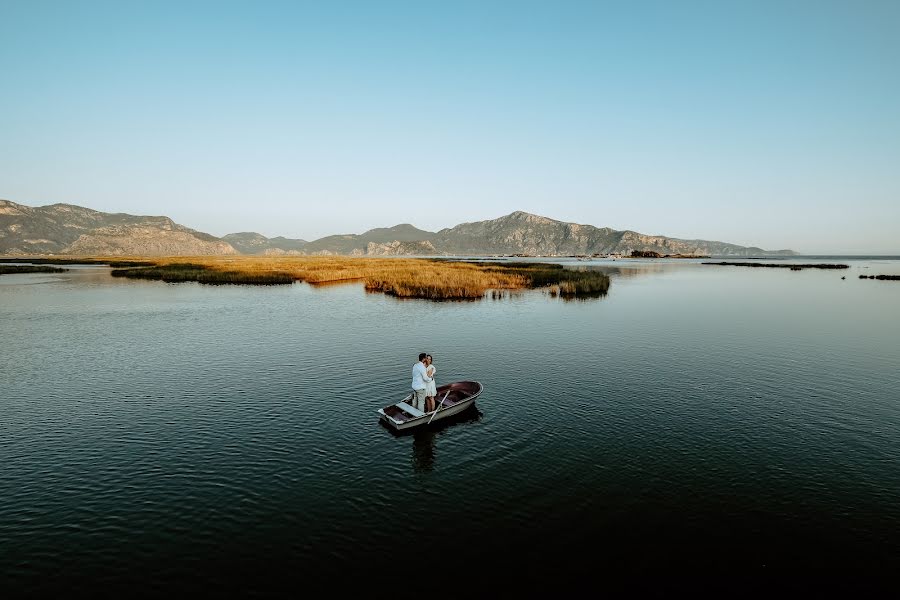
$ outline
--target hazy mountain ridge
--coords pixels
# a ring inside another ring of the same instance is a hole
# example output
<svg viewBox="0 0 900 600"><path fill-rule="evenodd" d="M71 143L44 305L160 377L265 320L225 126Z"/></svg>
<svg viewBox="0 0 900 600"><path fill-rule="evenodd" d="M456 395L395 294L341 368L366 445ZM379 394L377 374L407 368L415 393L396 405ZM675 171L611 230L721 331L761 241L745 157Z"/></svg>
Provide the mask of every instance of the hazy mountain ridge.
<svg viewBox="0 0 900 600"><path fill-rule="evenodd" d="M663 254L684 254L738 256L796 254L790 250L767 251L756 247L746 247L717 241L691 240L646 235L631 231L622 231L560 221L520 211L495 219L461 224L434 233L418 229L408 224L370 230L361 235L351 234L329 236L307 243L304 248L305 254L388 255L499 255L522 254L541 256L562 256L616 253L626 255L635 250L650 250Z"/></svg>
<svg viewBox="0 0 900 600"><path fill-rule="evenodd" d="M769 251L716 241L679 239L559 221L520 211L495 219L461 224L435 232L428 232L407 224L369 230L362 234L333 235L310 241L282 237L268 238L256 232L232 233L219 238L187 228L163 216L137 216L120 213L112 214L67 204L58 204L33 208L0 199L0 254L174 255L243 254L284 255L510 255L561 256L617 253L626 255L635 250L649 250L664 254L687 254L728 256L781 255L796 254L790 250Z"/></svg>

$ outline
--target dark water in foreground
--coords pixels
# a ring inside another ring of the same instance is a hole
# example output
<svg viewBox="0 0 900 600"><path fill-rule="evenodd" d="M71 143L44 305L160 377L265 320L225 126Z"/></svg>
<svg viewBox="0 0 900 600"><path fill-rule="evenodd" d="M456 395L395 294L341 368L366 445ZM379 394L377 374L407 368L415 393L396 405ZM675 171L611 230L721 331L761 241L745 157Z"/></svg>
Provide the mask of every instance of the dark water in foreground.
<svg viewBox="0 0 900 600"><path fill-rule="evenodd" d="M691 262L592 262L615 270L609 297L568 303L536 292L472 303L405 301L365 293L360 286L219 287L113 280L104 268L84 268L61 275L0 276L0 583L4 592L74 592L98 585L109 593L260 592L367 581L386 589L434 580L500 584L670 580L673 574L755 576L844 573L879 578L900 568L900 283L857 280L859 274L900 274L900 260L852 261L848 273L704 266ZM397 438L377 423L375 410L405 394L411 366L420 349L434 353L439 382L474 378L486 386L475 411L440 429Z"/></svg>

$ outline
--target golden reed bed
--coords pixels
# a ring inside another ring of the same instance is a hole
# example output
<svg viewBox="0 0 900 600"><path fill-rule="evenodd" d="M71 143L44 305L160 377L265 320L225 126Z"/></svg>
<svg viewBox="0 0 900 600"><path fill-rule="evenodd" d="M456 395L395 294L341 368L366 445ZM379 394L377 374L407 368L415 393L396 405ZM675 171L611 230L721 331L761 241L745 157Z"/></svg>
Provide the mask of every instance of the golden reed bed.
<svg viewBox="0 0 900 600"><path fill-rule="evenodd" d="M188 262L222 272L232 271L251 276L286 274L295 280L315 284L326 284L357 281L364 281L366 289L403 297L442 299L451 298L480 298L489 289L519 289L529 286L526 277L514 272L504 273L474 264L423 259L388 258L314 257L204 257L187 260L165 259L157 264L168 265Z"/></svg>
<svg viewBox="0 0 900 600"><path fill-rule="evenodd" d="M196 281L209 284L279 284L300 281L316 285L363 281L367 290L385 293L403 298L450 299L475 299L484 297L489 290L512 290L545 287L553 294L568 295L605 294L610 280L607 276L595 271L568 271L559 265L534 263L458 262L438 259L341 257L323 256L272 257L266 256L201 256L152 258L132 257L101 257L79 258L77 262L100 262L112 264L114 276L169 281Z"/></svg>

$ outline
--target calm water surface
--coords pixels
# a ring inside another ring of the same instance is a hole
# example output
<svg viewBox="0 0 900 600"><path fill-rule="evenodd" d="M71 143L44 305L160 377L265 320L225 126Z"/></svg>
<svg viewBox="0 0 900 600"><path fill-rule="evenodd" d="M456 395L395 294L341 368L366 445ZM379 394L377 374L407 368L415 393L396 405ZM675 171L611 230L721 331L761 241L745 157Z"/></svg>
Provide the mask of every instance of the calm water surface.
<svg viewBox="0 0 900 600"><path fill-rule="evenodd" d="M465 304L404 301L365 292L361 286L215 287L114 280L103 267L82 267L60 273L0 276L0 577L3 589L39 593L101 586L115 592L264 592L287 583L308 586L357 578L389 585L439 569L515 581L626 576L648 581L671 574L892 573L900 566L900 283L858 280L860 274L900 274L900 260L843 260L852 266L845 272L704 266L692 261L596 261L585 264L612 272L610 295L601 299L567 302L536 292ZM486 386L474 409L450 425L398 438L377 422L376 410L406 394L411 366L421 350L434 354L439 383L474 378Z"/></svg>

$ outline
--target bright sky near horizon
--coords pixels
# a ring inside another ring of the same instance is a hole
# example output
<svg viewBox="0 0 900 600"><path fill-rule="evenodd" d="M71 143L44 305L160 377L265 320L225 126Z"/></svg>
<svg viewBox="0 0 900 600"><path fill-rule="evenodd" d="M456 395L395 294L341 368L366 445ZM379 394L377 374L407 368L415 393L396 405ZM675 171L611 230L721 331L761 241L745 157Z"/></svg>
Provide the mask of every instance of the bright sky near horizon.
<svg viewBox="0 0 900 600"><path fill-rule="evenodd" d="M406 223L431 231L523 210L556 219L682 238L697 238L809 253L900 253L900 0L864 1L502 2L61 2L0 0L0 198L33 206L64 202L108 212L167 215L184 225L217 235L241 231L308 239Z"/></svg>

